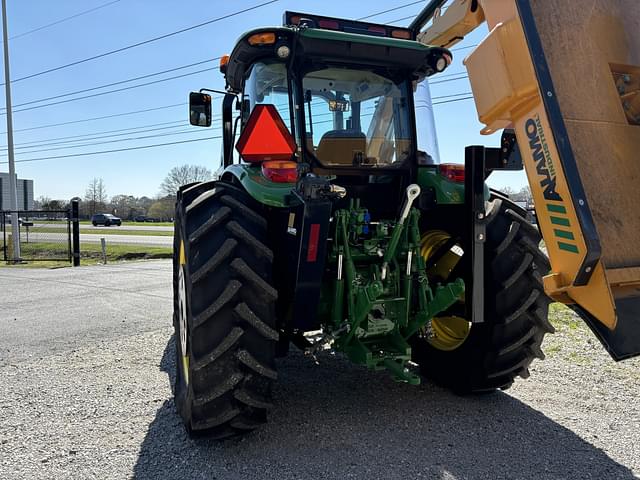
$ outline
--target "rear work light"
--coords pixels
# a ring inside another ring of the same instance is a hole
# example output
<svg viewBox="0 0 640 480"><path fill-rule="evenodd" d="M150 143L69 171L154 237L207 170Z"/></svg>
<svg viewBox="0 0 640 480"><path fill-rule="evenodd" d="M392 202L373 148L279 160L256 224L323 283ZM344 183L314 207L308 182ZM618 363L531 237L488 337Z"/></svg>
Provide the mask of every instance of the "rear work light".
<svg viewBox="0 0 640 480"><path fill-rule="evenodd" d="M438 170L440 174L450 181L456 183L464 183L465 179L465 172L464 165L458 164L454 164L446 163L438 165Z"/></svg>
<svg viewBox="0 0 640 480"><path fill-rule="evenodd" d="M295 183L298 178L297 163L292 161L271 160L263 162L261 167L263 176L273 182L280 183Z"/></svg>
<svg viewBox="0 0 640 480"><path fill-rule="evenodd" d="M252 34L247 40L250 45L255 46L266 45L270 45L274 44L276 40L276 36L274 32L266 32L262 33Z"/></svg>

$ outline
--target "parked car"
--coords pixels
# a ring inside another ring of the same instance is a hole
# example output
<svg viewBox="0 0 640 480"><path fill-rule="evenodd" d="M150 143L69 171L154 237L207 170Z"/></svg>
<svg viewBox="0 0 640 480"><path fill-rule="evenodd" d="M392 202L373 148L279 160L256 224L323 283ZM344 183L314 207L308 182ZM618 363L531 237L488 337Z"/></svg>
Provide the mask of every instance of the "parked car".
<svg viewBox="0 0 640 480"><path fill-rule="evenodd" d="M91 217L91 222L93 226L103 225L106 226L116 225L117 226L121 226L122 222L120 218L110 214L96 214Z"/></svg>
<svg viewBox="0 0 640 480"><path fill-rule="evenodd" d="M132 219L136 222L143 222L147 221L147 217L143 215L139 215L137 216L136 216Z"/></svg>

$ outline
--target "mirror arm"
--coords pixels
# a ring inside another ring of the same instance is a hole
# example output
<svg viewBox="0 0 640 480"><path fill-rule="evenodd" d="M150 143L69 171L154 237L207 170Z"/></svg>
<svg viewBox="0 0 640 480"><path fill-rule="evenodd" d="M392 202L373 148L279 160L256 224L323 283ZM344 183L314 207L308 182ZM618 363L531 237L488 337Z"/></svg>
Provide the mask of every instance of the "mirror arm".
<svg viewBox="0 0 640 480"><path fill-rule="evenodd" d="M238 98L238 95L234 93L230 92L223 91L211 89L203 88L202 87L199 91L200 93L204 92L208 92L220 94L225 95L232 95Z"/></svg>

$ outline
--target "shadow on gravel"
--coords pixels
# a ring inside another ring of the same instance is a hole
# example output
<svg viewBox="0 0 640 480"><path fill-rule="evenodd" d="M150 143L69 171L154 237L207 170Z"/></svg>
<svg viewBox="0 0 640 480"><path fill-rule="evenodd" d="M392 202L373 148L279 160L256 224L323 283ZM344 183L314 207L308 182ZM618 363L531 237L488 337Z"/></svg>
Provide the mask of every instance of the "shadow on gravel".
<svg viewBox="0 0 640 480"><path fill-rule="evenodd" d="M200 479L286 479L291 478L448 479L633 479L632 472L569 430L505 393L461 398L430 384L416 387L395 383L385 373L374 373L351 365L341 357L325 355L317 366L296 352L279 363L279 381L274 393L275 408L266 427L243 438L219 442L188 439L171 400L165 401L150 426L135 466L135 477L141 479L177 478ZM173 339L169 339L160 367L172 377L174 357Z"/></svg>

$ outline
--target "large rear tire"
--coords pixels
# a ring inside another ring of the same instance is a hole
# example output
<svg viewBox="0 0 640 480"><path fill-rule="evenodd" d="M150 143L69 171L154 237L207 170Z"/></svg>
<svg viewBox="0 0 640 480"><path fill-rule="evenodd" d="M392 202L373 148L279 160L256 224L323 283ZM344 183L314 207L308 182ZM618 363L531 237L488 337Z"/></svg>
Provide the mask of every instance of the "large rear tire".
<svg viewBox="0 0 640 480"><path fill-rule="evenodd" d="M176 353L175 400L177 409L190 435L201 432L216 438L223 438L248 432L266 421L266 413L271 404L271 386L276 377L274 358L277 338L275 311L276 291L272 285L272 251L267 244L267 223L259 206L244 192L223 182L208 182L187 186L179 192L176 207L174 243L174 318Z"/></svg>
<svg viewBox="0 0 640 480"><path fill-rule="evenodd" d="M545 334L555 331L548 320L548 306L550 301L543 291L542 278L549 270L548 260L538 246L541 239L539 232L527 219L525 211L502 196L494 196L489 205L487 219L487 236L485 252L485 314L484 323L465 326L466 321L458 316L444 317L436 323L434 333L442 332L444 339L430 338L426 335L417 335L413 340L413 356L423 375L459 393L481 392L509 388L516 376L529 377L528 367L535 358L545 358L540 348Z"/></svg>

